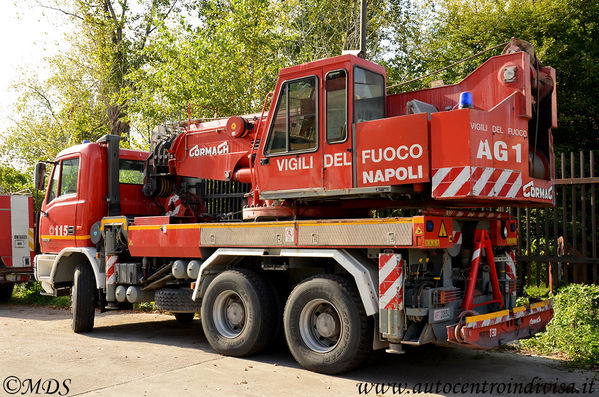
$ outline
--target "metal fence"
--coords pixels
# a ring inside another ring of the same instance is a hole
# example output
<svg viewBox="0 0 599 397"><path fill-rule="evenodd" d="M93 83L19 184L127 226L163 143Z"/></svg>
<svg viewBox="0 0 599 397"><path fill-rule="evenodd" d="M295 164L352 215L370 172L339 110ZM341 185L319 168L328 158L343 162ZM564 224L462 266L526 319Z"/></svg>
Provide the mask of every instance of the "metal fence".
<svg viewBox="0 0 599 397"><path fill-rule="evenodd" d="M571 153L567 155L563 153L556 160L556 175L554 193L556 198L554 207L530 209L512 209L518 219L519 233L517 257L520 264L518 278L528 285L558 285L570 283L598 283L599 259L597 255L597 187L599 183L599 168L593 152L581 152L577 154Z"/></svg>

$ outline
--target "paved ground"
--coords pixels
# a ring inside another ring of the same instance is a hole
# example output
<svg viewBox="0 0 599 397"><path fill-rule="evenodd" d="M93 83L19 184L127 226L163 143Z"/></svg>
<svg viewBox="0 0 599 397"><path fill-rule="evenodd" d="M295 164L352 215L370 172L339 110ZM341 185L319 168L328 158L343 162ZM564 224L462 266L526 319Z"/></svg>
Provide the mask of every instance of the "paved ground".
<svg viewBox="0 0 599 397"><path fill-rule="evenodd" d="M533 391L540 382L556 382L574 383L574 393L584 395L591 381L595 381L595 395L599 395L599 373L587 371L569 371L557 361L508 353L483 353L458 349L426 347L413 350L404 355L374 354L363 367L343 376L328 376L305 371L298 366L285 348L274 349L270 352L247 359L224 357L213 352L203 336L200 321L196 320L191 325L180 325L171 316L139 313L97 313L95 330L91 333L79 336L70 331L70 311L18 306L0 305L0 396L14 391L19 395L41 379L38 395L57 390L55 395L126 396L210 396L215 395L238 396L359 396L360 388L378 386L368 391L370 396L400 394L397 387L410 387L401 394L414 394L413 388L434 395L463 395L462 390L470 392L478 381L481 393L486 386L487 395L515 395L513 387L525 387L533 381ZM546 395L559 395L559 389L549 385ZM396 388L383 390L379 387L394 384ZM491 383L497 383L492 394ZM508 384L521 382L522 386Z"/></svg>

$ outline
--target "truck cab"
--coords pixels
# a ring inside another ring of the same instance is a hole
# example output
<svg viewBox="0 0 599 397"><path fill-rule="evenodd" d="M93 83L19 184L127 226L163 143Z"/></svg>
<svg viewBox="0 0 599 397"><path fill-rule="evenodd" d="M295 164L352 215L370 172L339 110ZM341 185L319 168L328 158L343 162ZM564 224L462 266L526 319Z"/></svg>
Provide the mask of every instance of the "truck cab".
<svg viewBox="0 0 599 397"><path fill-rule="evenodd" d="M268 121L268 130L264 132L256 162L258 185L264 199L274 195L280 197L296 197L309 192L323 194L356 187L353 170L356 160L356 143L355 124L385 118L386 73L383 67L352 55L343 55L283 69L280 72Z"/></svg>
<svg viewBox="0 0 599 397"><path fill-rule="evenodd" d="M92 235L100 233L100 228L92 227L107 215L108 208L107 143L84 143L61 151L54 162L49 174L49 179L44 199L41 206L39 225L39 239L41 255L37 256L36 275L47 293L55 293L56 288L71 283L73 274L73 266L84 257L95 262L96 245ZM142 192L144 163L149 153L137 150L119 149L118 172L120 207L120 215L131 216L143 214L158 214L159 210L152 200L144 196ZM60 276L52 277L53 283L44 282L56 273Z"/></svg>

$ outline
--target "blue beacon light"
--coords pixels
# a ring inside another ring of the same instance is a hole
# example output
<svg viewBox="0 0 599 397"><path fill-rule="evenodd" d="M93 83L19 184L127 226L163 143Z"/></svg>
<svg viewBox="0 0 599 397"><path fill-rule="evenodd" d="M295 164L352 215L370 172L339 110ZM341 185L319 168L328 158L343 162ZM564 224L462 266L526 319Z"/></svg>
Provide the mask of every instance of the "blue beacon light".
<svg viewBox="0 0 599 397"><path fill-rule="evenodd" d="M467 91L465 91L460 93L459 101L459 105L458 107L459 109L468 108L473 108L473 101L471 92Z"/></svg>

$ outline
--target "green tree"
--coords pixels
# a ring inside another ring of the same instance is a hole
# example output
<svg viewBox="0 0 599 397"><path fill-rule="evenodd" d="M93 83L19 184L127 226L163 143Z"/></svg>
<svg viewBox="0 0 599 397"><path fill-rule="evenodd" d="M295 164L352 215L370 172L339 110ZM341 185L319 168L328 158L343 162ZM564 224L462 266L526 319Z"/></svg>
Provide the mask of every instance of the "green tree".
<svg viewBox="0 0 599 397"><path fill-rule="evenodd" d="M30 179L28 175L13 168L7 165L0 165L0 194L12 193L25 191L30 189Z"/></svg>
<svg viewBox="0 0 599 397"><path fill-rule="evenodd" d="M422 21L424 37L416 40L417 45L411 53L421 60L422 68L414 68L418 73L402 77L404 80L444 66L497 44L507 41L513 36L529 41L535 48L542 63L557 68L557 85L559 126L554 132L555 141L559 149L566 150L599 148L598 127L599 102L595 98L594 88L599 84L599 24L599 3L594 1L576 0L555 0L547 3L531 0L439 0L421 2L420 6L430 18ZM439 75L446 83L451 83L464 76L482 62L480 58L462 64ZM390 64L400 70L410 70L410 59L399 54ZM487 55L499 54L499 50ZM419 84L428 84L427 79Z"/></svg>
<svg viewBox="0 0 599 397"><path fill-rule="evenodd" d="M131 82L127 76L146 62L139 55L153 32L173 14L179 12L177 6L182 0L153 0L148 2L121 0L53 0L41 6L48 9L52 16L63 14L74 30L67 38L70 48L46 61L51 76L44 80L34 77L25 77L15 85L20 95L15 107L14 124L3 132L0 146L5 156L23 161L30 166L36 161L52 159L62 149L80 142L84 139L94 140L107 133L127 136L131 127L126 93L131 89Z"/></svg>
<svg viewBox="0 0 599 397"><path fill-rule="evenodd" d="M259 110L267 92L273 88L278 69L285 64L281 49L284 45L283 35L274 28L280 5L266 0L232 0L228 1L206 1L189 8L189 12L197 16L191 20L183 17L175 27L163 27L152 41L148 43L139 56L146 61L145 66L129 74L133 87L129 92L131 111L138 114L148 128L169 118L182 119L187 117L182 113L188 104L194 104L194 116L213 117L216 111L220 115L241 114Z"/></svg>
<svg viewBox="0 0 599 397"><path fill-rule="evenodd" d="M194 117L212 117L217 109L219 116L256 112L261 109L266 94L274 88L278 72L280 68L339 54L345 49L359 49L359 0L298 1L252 0L207 0L189 6L185 15L176 26L164 26L145 47L140 57L146 60L146 64L129 75L134 88L129 93L131 112L139 115L139 120L148 130L167 119L183 119L187 117L182 111L190 104L200 105L194 111ZM369 58L381 57L394 19L388 18L405 0L384 1L374 0L369 2L367 43Z"/></svg>

